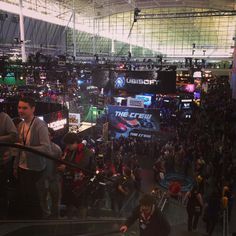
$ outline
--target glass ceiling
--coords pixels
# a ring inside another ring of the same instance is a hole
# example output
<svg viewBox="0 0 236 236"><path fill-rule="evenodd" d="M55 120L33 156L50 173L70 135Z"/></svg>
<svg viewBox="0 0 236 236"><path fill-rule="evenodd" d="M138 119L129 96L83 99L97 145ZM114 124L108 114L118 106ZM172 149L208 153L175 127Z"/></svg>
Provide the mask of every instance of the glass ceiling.
<svg viewBox="0 0 236 236"><path fill-rule="evenodd" d="M89 48L84 47L84 51L90 51L93 46L93 52L99 53L101 51L100 47L105 48L114 54L119 54L119 50L118 43L122 42L132 46L125 48L132 50L136 46L143 48L154 54L152 55L161 54L171 57L191 56L222 57L230 57L233 50L232 47L234 43L232 39L235 35L236 20L235 16L172 19L161 19L138 20L132 27L133 21L133 10L134 6L141 6L145 3L141 12L143 14L153 14L179 12L192 12L210 10L207 8L183 7L184 2L188 5L198 2L202 4L204 2L210 4L214 2L219 5L223 3L230 9L234 9L234 0L198 1L189 0L181 1L170 1L165 0L159 1L150 0L144 1L119 0L122 10L126 6L127 12L118 13L121 10L113 8L116 1L110 0L92 1L86 0L77 0L74 6L76 10L76 23L75 27L78 33L77 42L81 47L84 42ZM26 16L73 28L72 19L71 1L27 0L23 0L24 12ZM19 14L18 1L14 0L0 0L0 9ZM171 2L180 3L179 7L173 8L170 4ZM80 4L87 5L83 13L79 6ZM104 5L105 1L111 4ZM151 3L153 8L148 9L147 6L151 7ZM91 14L85 14L86 10ZM99 1L103 5L98 5ZM162 7L155 8L159 5ZM195 43L195 48L192 47ZM100 12L98 15L98 8Z"/></svg>

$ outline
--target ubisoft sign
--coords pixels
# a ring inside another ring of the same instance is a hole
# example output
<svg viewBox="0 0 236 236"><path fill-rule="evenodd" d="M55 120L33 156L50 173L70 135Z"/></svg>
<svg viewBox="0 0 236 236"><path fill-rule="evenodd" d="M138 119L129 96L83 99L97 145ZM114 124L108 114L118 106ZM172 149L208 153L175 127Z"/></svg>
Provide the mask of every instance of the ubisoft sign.
<svg viewBox="0 0 236 236"><path fill-rule="evenodd" d="M148 85L158 85L159 83L159 81L154 79L155 80L151 79L153 80L143 79L135 79L127 78L126 81L127 84L133 84Z"/></svg>

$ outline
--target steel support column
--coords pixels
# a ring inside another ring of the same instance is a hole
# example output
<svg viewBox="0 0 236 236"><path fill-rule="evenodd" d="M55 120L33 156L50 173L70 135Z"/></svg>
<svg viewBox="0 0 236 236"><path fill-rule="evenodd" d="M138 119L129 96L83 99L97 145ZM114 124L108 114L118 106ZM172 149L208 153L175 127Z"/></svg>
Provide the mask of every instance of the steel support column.
<svg viewBox="0 0 236 236"><path fill-rule="evenodd" d="M73 55L76 60L77 52L76 36L75 21L76 20L75 17L76 19L75 6L75 0L73 0Z"/></svg>
<svg viewBox="0 0 236 236"><path fill-rule="evenodd" d="M233 58L233 62L232 75L231 84L232 94L232 98L235 99L236 99L236 39L234 39L234 47Z"/></svg>
<svg viewBox="0 0 236 236"><path fill-rule="evenodd" d="M19 16L19 20L20 32L20 36L21 50L22 58L22 62L26 62L27 58L26 55L25 42L25 38L24 23L23 6L22 0L19 0L19 10L20 8Z"/></svg>

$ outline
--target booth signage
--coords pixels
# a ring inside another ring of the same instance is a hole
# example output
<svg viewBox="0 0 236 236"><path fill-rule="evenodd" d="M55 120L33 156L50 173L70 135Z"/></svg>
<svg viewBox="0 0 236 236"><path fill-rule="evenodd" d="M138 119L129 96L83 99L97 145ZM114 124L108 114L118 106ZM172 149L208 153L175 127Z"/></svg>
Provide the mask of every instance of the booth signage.
<svg viewBox="0 0 236 236"><path fill-rule="evenodd" d="M145 93L175 93L176 91L176 71L157 71L159 72L153 71L114 71L111 73L111 77L114 90L124 90L132 94Z"/></svg>
<svg viewBox="0 0 236 236"><path fill-rule="evenodd" d="M160 114L159 110L140 108L131 107L113 106L108 106L108 114L109 128L112 136L116 138L122 137L126 137L133 136L131 137L150 138L152 137L153 133L159 131L160 127Z"/></svg>
<svg viewBox="0 0 236 236"><path fill-rule="evenodd" d="M48 125L48 127L52 128L55 132L56 130L56 136L64 135L64 134L68 132L68 127L69 129L68 123L69 119L68 118L68 111L66 110L60 110L62 111L52 112L48 114L43 115L44 122L45 121Z"/></svg>
<svg viewBox="0 0 236 236"><path fill-rule="evenodd" d="M48 127L53 129L55 131L59 130L64 128L64 127L67 123L67 119L61 119L63 120L59 120L48 124Z"/></svg>

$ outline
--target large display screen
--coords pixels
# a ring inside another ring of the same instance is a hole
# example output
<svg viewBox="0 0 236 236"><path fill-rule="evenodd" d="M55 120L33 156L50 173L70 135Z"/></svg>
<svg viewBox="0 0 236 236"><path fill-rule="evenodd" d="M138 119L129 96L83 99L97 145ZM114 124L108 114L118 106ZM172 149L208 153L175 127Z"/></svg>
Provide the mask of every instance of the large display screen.
<svg viewBox="0 0 236 236"><path fill-rule="evenodd" d="M157 71L159 72L153 71L112 71L111 74L111 78L114 90L124 90L128 92L133 94L142 93L175 93L176 91L176 72L174 71Z"/></svg>
<svg viewBox="0 0 236 236"><path fill-rule="evenodd" d="M143 101L145 106L150 106L152 101L152 96L144 95L136 95L135 98Z"/></svg>
<svg viewBox="0 0 236 236"><path fill-rule="evenodd" d="M194 93L195 89L195 84L185 84L178 86L178 90L179 92L190 93Z"/></svg>
<svg viewBox="0 0 236 236"><path fill-rule="evenodd" d="M117 138L122 137L120 136L127 137L134 137L145 138L150 139L155 132L160 130L160 114L159 110L155 109L156 110L141 108L128 107L114 106L108 106L108 115L109 127L112 137Z"/></svg>

